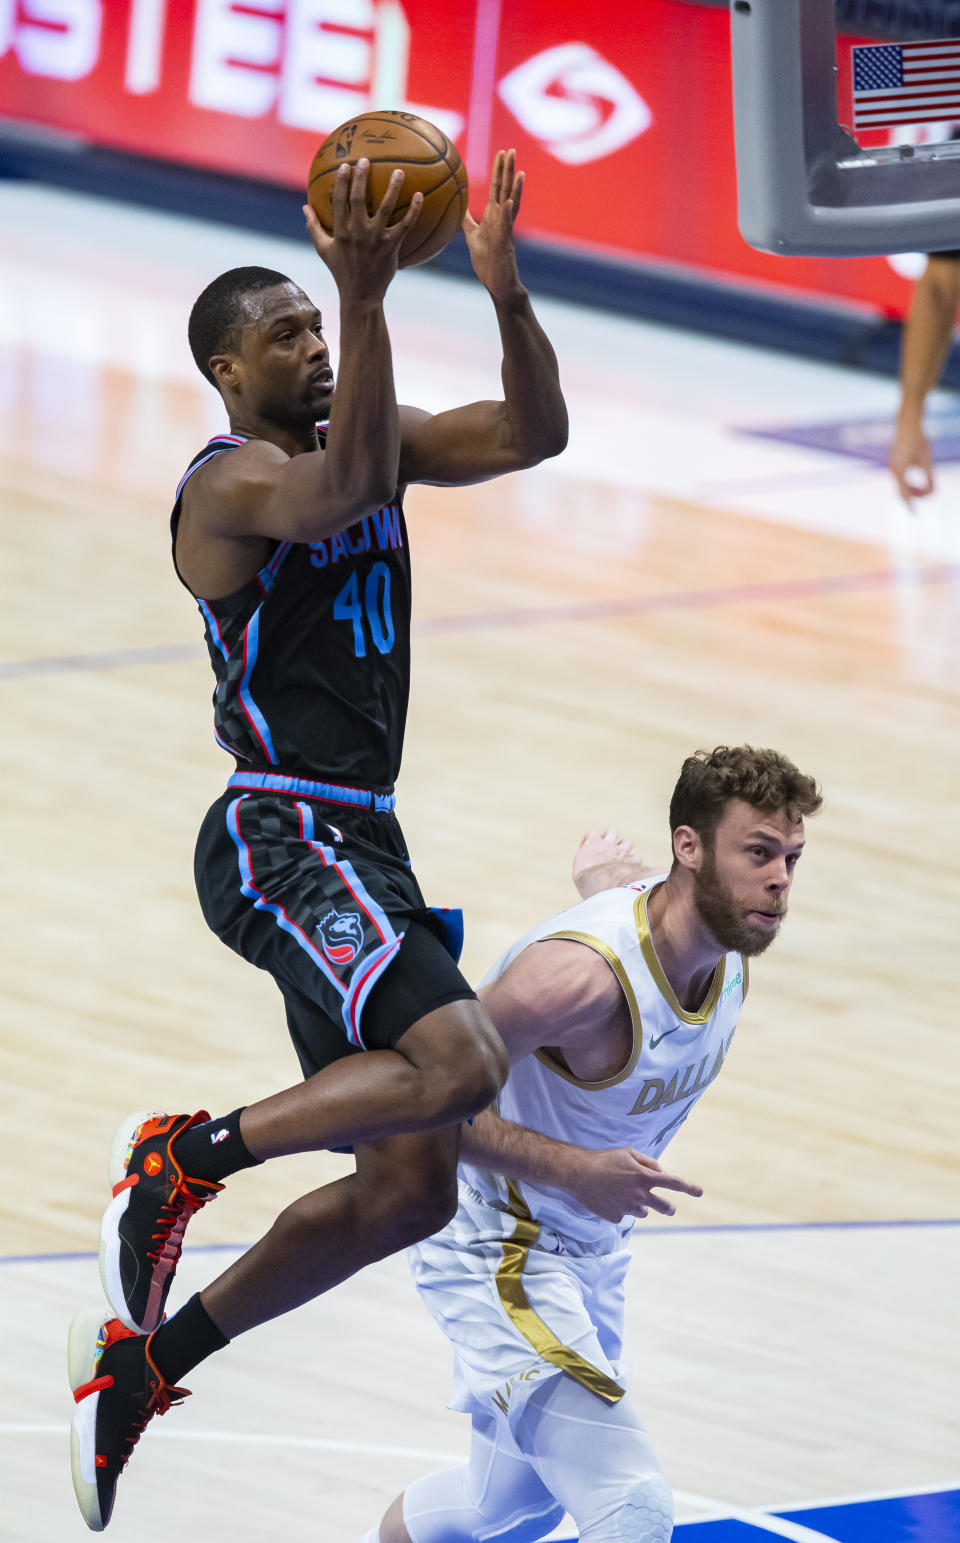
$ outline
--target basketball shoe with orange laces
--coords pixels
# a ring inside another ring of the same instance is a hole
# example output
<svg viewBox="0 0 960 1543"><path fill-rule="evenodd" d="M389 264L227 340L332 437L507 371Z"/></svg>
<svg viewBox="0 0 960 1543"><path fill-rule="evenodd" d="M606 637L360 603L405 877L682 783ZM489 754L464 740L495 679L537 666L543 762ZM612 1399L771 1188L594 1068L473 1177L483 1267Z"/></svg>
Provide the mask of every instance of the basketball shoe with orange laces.
<svg viewBox="0 0 960 1543"><path fill-rule="evenodd" d="M91 1531L103 1531L111 1519L119 1477L149 1420L190 1396L188 1390L167 1384L151 1357L151 1337L132 1333L115 1318L102 1321L102 1311L96 1308L77 1314L70 1327L68 1346L69 1379L77 1407L71 1424L71 1460L74 1489L83 1518Z"/></svg>
<svg viewBox="0 0 960 1543"><path fill-rule="evenodd" d="M128 1117L117 1130L110 1158L110 1179L114 1196L102 1218L100 1238L100 1270L102 1285L113 1312L128 1329L149 1335L162 1321L166 1300L180 1257L184 1231L192 1215L221 1191L223 1184L186 1176L173 1152L174 1142L184 1131L209 1120L207 1112L171 1116L153 1111L142 1111Z"/></svg>

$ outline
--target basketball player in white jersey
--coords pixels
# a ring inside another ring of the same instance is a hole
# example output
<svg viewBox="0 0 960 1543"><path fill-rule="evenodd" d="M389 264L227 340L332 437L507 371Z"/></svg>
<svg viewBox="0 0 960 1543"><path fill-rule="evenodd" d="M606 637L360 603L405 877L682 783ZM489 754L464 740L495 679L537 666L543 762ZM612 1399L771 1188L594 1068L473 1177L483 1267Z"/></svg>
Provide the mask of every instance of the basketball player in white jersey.
<svg viewBox="0 0 960 1543"><path fill-rule="evenodd" d="M743 747L698 753L685 761L670 805L673 863L668 873L647 869L611 834L587 839L573 867L582 902L529 932L490 970L480 994L514 1062L497 1107L463 1130L459 1209L446 1229L408 1251L418 1290L456 1351L453 1408L472 1414L470 1461L414 1481L362 1543L534 1543L571 1513L582 1543L667 1543L673 1530L672 1496L648 1437L626 1394L626 1370L620 1359L628 1236L637 1215L674 1212L665 1190L698 1196L700 1189L660 1170L659 1158L727 1057L747 986L747 959L764 951L777 936L804 841L803 819L821 807L818 786L778 752Z"/></svg>

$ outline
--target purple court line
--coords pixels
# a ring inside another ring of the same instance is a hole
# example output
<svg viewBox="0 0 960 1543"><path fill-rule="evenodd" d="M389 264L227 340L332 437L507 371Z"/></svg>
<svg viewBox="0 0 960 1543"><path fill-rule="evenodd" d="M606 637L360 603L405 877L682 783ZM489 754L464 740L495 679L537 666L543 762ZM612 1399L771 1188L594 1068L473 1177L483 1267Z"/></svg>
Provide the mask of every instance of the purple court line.
<svg viewBox="0 0 960 1543"><path fill-rule="evenodd" d="M675 611L713 608L729 605L770 602L956 582L960 579L960 563L937 563L910 569L894 569L803 579L632 596L609 600L425 618L413 623L413 633L425 636L527 627ZM190 643L0 662L0 681L189 661L205 656L203 645Z"/></svg>
<svg viewBox="0 0 960 1543"><path fill-rule="evenodd" d="M898 1219L817 1221L790 1223L786 1222L688 1225L655 1225L638 1229L636 1236L651 1232L666 1235L722 1233L759 1233L782 1232L841 1231L955 1227L960 1226L960 1218L902 1218Z"/></svg>
<svg viewBox="0 0 960 1543"><path fill-rule="evenodd" d="M754 584L670 592L608 600L425 619L414 626L418 634L462 632L610 618L747 603L809 598L813 596L875 591L899 587L955 582L960 578L960 563L940 563L920 566L915 569L896 569Z"/></svg>
<svg viewBox="0 0 960 1543"><path fill-rule="evenodd" d="M917 1228L947 1228L960 1226L959 1218L912 1218L877 1220L852 1220L781 1223L682 1225L678 1226L654 1225L637 1229L637 1236L652 1233L660 1235L787 1232L877 1230ZM0 1256L0 1265L79 1261L98 1258L96 1251L74 1251L70 1252ZM191 1254L243 1250L252 1246L250 1242L197 1245L190 1248Z"/></svg>
<svg viewBox="0 0 960 1543"><path fill-rule="evenodd" d="M185 644L111 650L100 652L46 657L15 661L0 662L0 680L31 678L38 676L90 672L198 659L206 653L202 644Z"/></svg>
<svg viewBox="0 0 960 1543"><path fill-rule="evenodd" d="M97 1259L98 1251L67 1251L67 1252L20 1255L0 1256L0 1265L79 1261ZM229 1243L200 1245L192 1246L190 1253L197 1253L244 1250L249 1248L253 1245L249 1243Z"/></svg>

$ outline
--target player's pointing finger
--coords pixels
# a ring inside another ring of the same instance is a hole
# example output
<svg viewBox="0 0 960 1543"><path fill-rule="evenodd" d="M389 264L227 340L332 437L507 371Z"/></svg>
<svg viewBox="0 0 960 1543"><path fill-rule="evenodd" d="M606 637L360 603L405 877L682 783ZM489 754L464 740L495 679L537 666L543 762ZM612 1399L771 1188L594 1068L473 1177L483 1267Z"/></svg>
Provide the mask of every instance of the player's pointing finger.
<svg viewBox="0 0 960 1543"><path fill-rule="evenodd" d="M703 1191L700 1186L692 1185L676 1176L660 1172L651 1181L651 1187L663 1188L696 1197L702 1196Z"/></svg>

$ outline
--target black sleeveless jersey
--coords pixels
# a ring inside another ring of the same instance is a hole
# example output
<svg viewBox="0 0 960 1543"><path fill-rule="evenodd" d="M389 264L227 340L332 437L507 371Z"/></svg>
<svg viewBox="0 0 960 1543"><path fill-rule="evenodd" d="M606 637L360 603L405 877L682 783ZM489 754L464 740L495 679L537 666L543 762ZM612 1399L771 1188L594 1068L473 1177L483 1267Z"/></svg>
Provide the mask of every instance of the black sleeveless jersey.
<svg viewBox="0 0 960 1543"><path fill-rule="evenodd" d="M270 771L388 792L392 789L400 764L409 691L411 584L406 528L400 500L325 540L308 543L278 542L268 562L253 579L233 594L209 601L196 597L217 682L213 696L215 736L243 770ZM171 523L175 556L183 487L191 475L215 455L228 452L246 441L235 435L217 435L193 458L178 488Z"/></svg>

